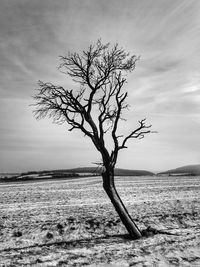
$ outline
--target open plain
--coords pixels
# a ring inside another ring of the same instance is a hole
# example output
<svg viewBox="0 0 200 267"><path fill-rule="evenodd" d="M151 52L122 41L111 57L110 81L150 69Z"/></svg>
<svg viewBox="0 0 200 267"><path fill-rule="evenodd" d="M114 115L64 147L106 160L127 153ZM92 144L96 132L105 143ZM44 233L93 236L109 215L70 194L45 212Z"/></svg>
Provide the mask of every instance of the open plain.
<svg viewBox="0 0 200 267"><path fill-rule="evenodd" d="M141 177L116 177L116 185L120 195L139 228L143 230L150 226L164 232L139 239L134 241L129 239L125 230L102 188L102 182L100 177L95 177L61 180L51 180L5 183L0 183L0 266L106 266L200 266L200 176L163 177L155 176Z"/></svg>

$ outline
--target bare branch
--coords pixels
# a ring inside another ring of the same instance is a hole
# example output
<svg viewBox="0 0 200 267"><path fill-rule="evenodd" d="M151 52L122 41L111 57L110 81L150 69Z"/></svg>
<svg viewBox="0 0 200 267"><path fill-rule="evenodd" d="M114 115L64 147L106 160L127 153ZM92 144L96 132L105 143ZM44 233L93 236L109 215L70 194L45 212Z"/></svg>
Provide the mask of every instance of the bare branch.
<svg viewBox="0 0 200 267"><path fill-rule="evenodd" d="M69 131L76 129L81 130L86 136L90 137L95 146L102 156L103 163L109 163L114 168L118 155L120 149L126 148L126 144L129 139L134 138L142 139L150 131L151 125L145 125L145 119L139 121L139 127L131 132L128 136L124 137L118 134L118 126L122 116L123 110L128 108L126 101L128 94L123 88L126 82L126 74L134 70L136 63L139 59L136 55L131 56L116 44L111 48L109 43L104 44L99 39L95 45L90 45L88 49L79 54L77 53L70 53L66 56L60 56L61 62L59 67L60 71L71 77L74 81L80 85L79 90L68 90L60 86L56 86L50 83L38 82L39 88L34 97L35 103L35 109L34 113L36 118L53 117L53 121L60 124L66 122L70 125ZM113 147L109 153L105 144L105 136L110 132L113 143ZM118 138L124 138L120 144Z"/></svg>
<svg viewBox="0 0 200 267"><path fill-rule="evenodd" d="M153 131L149 130L152 126L153 125L146 125L146 118L145 118L138 122L140 123L139 127L132 131L129 135L125 137L120 147L118 148L120 149L127 148L126 145L126 141L127 143L128 139L135 138L141 139L144 138L145 135L150 133L154 133Z"/></svg>
<svg viewBox="0 0 200 267"><path fill-rule="evenodd" d="M36 108L34 112L37 119L43 118L47 116L53 119L55 123L61 123L66 122L72 126L69 130L70 132L74 129L81 129L84 134L92 138L91 132L85 126L86 120L85 116L86 112L85 108L80 102L84 93L84 90L82 90L74 97L72 90L70 91L65 90L63 87L55 86L50 83L44 83L39 80L39 84L40 88L37 91L36 95L33 98L37 101L34 105Z"/></svg>

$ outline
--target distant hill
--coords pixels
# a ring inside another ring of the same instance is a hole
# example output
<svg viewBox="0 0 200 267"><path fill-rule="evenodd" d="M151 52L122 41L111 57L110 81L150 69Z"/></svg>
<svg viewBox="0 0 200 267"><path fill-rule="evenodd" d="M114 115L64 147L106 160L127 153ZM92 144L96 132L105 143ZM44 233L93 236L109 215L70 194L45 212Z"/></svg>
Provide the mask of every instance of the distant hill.
<svg viewBox="0 0 200 267"><path fill-rule="evenodd" d="M200 164L195 164L197 165L189 165L173 169L163 172L159 173L160 174L177 175L200 175Z"/></svg>
<svg viewBox="0 0 200 267"><path fill-rule="evenodd" d="M68 179L85 177L94 176L100 176L102 171L101 168L93 167L81 167L83 168L79 168L60 170L53 170L35 171L31 171L18 174L14 175L5 175L1 176L0 182L19 181L37 180L50 179ZM151 176L155 174L153 173L148 171L142 170L133 170L121 169L117 168L116 170L115 168L115 175L120 176L142 176L149 175Z"/></svg>
<svg viewBox="0 0 200 267"><path fill-rule="evenodd" d="M125 175L126 176L142 176L151 175L149 176L155 175L155 174L149 171L143 170L136 170L122 169L116 168L115 173L115 175L121 176Z"/></svg>
<svg viewBox="0 0 200 267"><path fill-rule="evenodd" d="M115 175L120 176L139 176L150 175L154 175L154 173L144 170L134 170L124 169L116 168L115 171ZM80 168L76 168L65 170L69 172L82 174L87 173L101 174L101 168L95 167L84 167Z"/></svg>
<svg viewBox="0 0 200 267"><path fill-rule="evenodd" d="M8 182L25 181L39 180L50 179L65 179L78 178L80 177L79 174L73 172L71 173L67 171L54 170L52 171L32 171L21 173L14 175L2 175L0 178L0 182Z"/></svg>

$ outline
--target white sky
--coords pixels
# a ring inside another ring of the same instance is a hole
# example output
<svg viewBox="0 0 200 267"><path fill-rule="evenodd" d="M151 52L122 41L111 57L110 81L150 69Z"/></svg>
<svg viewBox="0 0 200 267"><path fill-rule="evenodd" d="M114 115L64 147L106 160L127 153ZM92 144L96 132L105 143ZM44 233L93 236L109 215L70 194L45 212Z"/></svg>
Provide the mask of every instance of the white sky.
<svg viewBox="0 0 200 267"><path fill-rule="evenodd" d="M128 83L126 87L129 93L129 103L131 107L127 114L127 121L124 125L125 132L134 127L137 120L147 117L148 121L159 134L148 135L144 140L132 140L128 142L129 148L121 153L117 166L122 168L139 169L146 169L152 171L158 171L189 164L200 163L200 144L199 140L200 124L200 8L200 0L100 0L55 0L0 0L0 105L0 172L68 168L82 166L89 166L95 161L99 161L100 157L93 147L92 142L77 131L67 132L68 125L57 126L49 120L36 121L29 106L33 102L31 98L39 80L65 85L69 89L73 88L73 83L64 75L57 70L59 63L59 55L64 55L71 51L77 52L84 49L101 37L103 42L117 43L126 50L141 57L134 72L128 78Z"/></svg>

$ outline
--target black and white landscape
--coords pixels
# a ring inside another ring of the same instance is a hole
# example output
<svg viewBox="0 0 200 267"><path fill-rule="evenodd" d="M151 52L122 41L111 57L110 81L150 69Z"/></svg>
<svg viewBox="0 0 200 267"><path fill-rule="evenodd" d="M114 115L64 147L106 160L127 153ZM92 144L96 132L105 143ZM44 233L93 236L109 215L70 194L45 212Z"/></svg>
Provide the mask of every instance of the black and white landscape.
<svg viewBox="0 0 200 267"><path fill-rule="evenodd" d="M188 0L83 0L41 0L1 0L0 17L0 172L0 266L89 266L93 267L104 266L200 266L200 144L199 139L200 125L199 48L200 0Z"/></svg>

